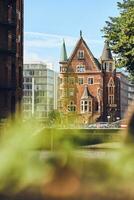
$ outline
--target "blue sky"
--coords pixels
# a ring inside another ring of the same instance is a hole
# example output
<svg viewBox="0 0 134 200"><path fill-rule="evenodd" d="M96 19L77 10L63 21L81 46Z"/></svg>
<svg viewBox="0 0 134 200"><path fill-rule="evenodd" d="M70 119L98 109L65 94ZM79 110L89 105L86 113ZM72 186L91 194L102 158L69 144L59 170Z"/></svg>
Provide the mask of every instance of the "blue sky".
<svg viewBox="0 0 134 200"><path fill-rule="evenodd" d="M117 2L122 0L37 0L25 0L25 5L24 16L25 23L24 27L25 33L25 49L24 47L25 60L31 60L52 62L58 71L58 63L60 56L60 51L63 37L65 39L67 48L68 56L69 56L76 42L79 38L79 33L82 29L84 39L85 39L95 57L99 58L102 52L103 46L103 41L102 34L100 30L104 25L109 16L117 16L119 13L117 9Z"/></svg>

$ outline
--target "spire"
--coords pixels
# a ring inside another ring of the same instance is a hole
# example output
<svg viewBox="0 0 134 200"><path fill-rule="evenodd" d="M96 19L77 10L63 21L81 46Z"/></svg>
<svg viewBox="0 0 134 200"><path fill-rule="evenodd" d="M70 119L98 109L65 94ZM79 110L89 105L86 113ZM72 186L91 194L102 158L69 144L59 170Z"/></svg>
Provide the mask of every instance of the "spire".
<svg viewBox="0 0 134 200"><path fill-rule="evenodd" d="M107 41L105 41L105 43L103 51L101 58L102 61L106 60L104 61L113 60L112 54L109 46L109 42Z"/></svg>
<svg viewBox="0 0 134 200"><path fill-rule="evenodd" d="M92 96L89 91L88 88L88 86L86 84L81 98L82 99L88 99L89 97L93 97Z"/></svg>
<svg viewBox="0 0 134 200"><path fill-rule="evenodd" d="M67 58L67 54L66 47L64 39L63 38L63 42L61 50L61 54L60 61L63 62L67 61L68 59Z"/></svg>
<svg viewBox="0 0 134 200"><path fill-rule="evenodd" d="M82 30L80 30L80 38L82 38Z"/></svg>

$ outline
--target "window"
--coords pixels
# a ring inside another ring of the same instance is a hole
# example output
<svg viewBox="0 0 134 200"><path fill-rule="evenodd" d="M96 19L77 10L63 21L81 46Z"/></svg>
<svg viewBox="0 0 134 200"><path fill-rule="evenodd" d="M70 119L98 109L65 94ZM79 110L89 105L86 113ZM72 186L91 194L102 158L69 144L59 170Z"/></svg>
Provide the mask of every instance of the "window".
<svg viewBox="0 0 134 200"><path fill-rule="evenodd" d="M60 67L60 72L67 72L67 67Z"/></svg>
<svg viewBox="0 0 134 200"><path fill-rule="evenodd" d="M63 89L63 97L67 97L67 89L65 89L67 88Z"/></svg>
<svg viewBox="0 0 134 200"><path fill-rule="evenodd" d="M109 89L109 94L114 94L114 87L110 86Z"/></svg>
<svg viewBox="0 0 134 200"><path fill-rule="evenodd" d="M88 77L88 84L94 84L94 79L90 77L89 79Z"/></svg>
<svg viewBox="0 0 134 200"><path fill-rule="evenodd" d="M66 84L67 82L67 77L62 77L64 78L60 78L60 84Z"/></svg>
<svg viewBox="0 0 134 200"><path fill-rule="evenodd" d="M89 101L89 112L92 112L92 103L93 102Z"/></svg>
<svg viewBox="0 0 134 200"><path fill-rule="evenodd" d="M91 101L87 100L82 100L81 103L81 113L92 112L92 101L90 100Z"/></svg>
<svg viewBox="0 0 134 200"><path fill-rule="evenodd" d="M27 90L31 90L32 89L32 85L30 84L24 84L24 89Z"/></svg>
<svg viewBox="0 0 134 200"><path fill-rule="evenodd" d="M75 106L73 101L72 100L68 106L68 111L71 112L75 112L76 110L76 106Z"/></svg>
<svg viewBox="0 0 134 200"><path fill-rule="evenodd" d="M29 73L29 75L33 76L34 74L34 70L30 70Z"/></svg>
<svg viewBox="0 0 134 200"><path fill-rule="evenodd" d="M74 88L69 88L69 96L74 96Z"/></svg>
<svg viewBox="0 0 134 200"><path fill-rule="evenodd" d="M77 65L77 70L75 71L80 72L85 72L85 66L81 65L79 65L78 67Z"/></svg>
<svg viewBox="0 0 134 200"><path fill-rule="evenodd" d="M63 80L63 84L66 84L67 82L67 77L64 77Z"/></svg>
<svg viewBox="0 0 134 200"><path fill-rule="evenodd" d="M112 63L109 63L109 71L112 71Z"/></svg>
<svg viewBox="0 0 134 200"><path fill-rule="evenodd" d="M79 50L78 53L78 59L84 59L84 51L83 50Z"/></svg>
<svg viewBox="0 0 134 200"><path fill-rule="evenodd" d="M114 95L115 86L113 78L110 78L108 85L108 94L110 95Z"/></svg>
<svg viewBox="0 0 134 200"><path fill-rule="evenodd" d="M109 95L108 99L108 103L111 105L114 104L114 95Z"/></svg>
<svg viewBox="0 0 134 200"><path fill-rule="evenodd" d="M69 84L73 84L72 85L75 83L75 78L73 77L69 77Z"/></svg>
<svg viewBox="0 0 134 200"><path fill-rule="evenodd" d="M78 78L78 84L81 85L83 84L83 78Z"/></svg>
<svg viewBox="0 0 134 200"><path fill-rule="evenodd" d="M85 102L84 107L85 112L89 111L88 110L88 102L86 101L85 100L84 104Z"/></svg>

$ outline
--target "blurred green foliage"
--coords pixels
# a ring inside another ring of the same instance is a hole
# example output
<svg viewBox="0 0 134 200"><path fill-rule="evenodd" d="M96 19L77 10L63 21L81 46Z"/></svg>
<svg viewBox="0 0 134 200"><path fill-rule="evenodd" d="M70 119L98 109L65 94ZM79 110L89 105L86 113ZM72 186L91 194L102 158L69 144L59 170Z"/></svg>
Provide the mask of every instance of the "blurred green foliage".
<svg viewBox="0 0 134 200"><path fill-rule="evenodd" d="M77 199L112 199L113 195L117 195L117 199L122 196L122 200L129 194L133 199L134 195L133 188L134 183L133 179L134 175L134 170L133 166L134 162L133 153L134 150L133 145L128 144L116 145L112 142L110 148L106 148L110 145L105 146L107 142L111 142L115 141L115 135L118 137L117 141L120 142L122 137L116 132L110 132L99 130L98 131L93 130L89 133L84 132L83 129L71 129L49 128L44 128L42 124L38 123L35 119L33 119L23 123L21 119L14 122L7 123L1 132L0 145L0 192L9 193L18 195L22 190L30 188L36 188L41 195L43 199L47 196L47 199L71 199L74 197ZM82 145L96 144L98 143L101 145L93 148L86 147L85 149L81 147ZM26 195L23 199L27 200Z"/></svg>

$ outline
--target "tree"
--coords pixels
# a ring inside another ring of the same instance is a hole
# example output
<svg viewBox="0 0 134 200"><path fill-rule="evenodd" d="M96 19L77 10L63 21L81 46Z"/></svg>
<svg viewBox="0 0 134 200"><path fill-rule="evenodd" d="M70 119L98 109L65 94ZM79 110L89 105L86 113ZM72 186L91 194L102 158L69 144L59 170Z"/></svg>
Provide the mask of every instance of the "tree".
<svg viewBox="0 0 134 200"><path fill-rule="evenodd" d="M57 126L61 123L61 119L60 112L58 110L55 110L51 111L48 115L48 124L50 125Z"/></svg>
<svg viewBox="0 0 134 200"><path fill-rule="evenodd" d="M110 21L106 21L106 25L102 30L104 34L104 36L109 42L113 51L117 56L117 65L121 67L124 66L126 67L129 72L133 75L134 75L134 1L132 0L123 0L123 2L122 3L118 2L117 4L118 8L120 11L120 15L117 17L109 17Z"/></svg>

